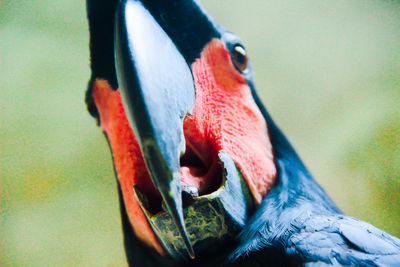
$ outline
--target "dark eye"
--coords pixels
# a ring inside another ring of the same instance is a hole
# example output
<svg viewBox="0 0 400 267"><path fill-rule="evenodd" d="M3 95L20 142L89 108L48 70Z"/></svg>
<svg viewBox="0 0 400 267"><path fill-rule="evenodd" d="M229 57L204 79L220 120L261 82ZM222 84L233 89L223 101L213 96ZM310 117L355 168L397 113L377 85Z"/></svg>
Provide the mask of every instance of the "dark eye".
<svg viewBox="0 0 400 267"><path fill-rule="evenodd" d="M248 63L248 57L245 49L242 45L238 44L237 44L233 47L232 52L232 60L236 68L241 72L245 71L247 69Z"/></svg>

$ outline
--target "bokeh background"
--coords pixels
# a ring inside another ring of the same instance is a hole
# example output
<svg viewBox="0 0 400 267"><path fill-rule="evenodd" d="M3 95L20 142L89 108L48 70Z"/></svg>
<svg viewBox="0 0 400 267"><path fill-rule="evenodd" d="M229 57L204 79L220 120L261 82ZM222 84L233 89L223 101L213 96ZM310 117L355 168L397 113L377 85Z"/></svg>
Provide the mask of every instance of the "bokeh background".
<svg viewBox="0 0 400 267"><path fill-rule="evenodd" d="M252 59L257 87L268 109L292 142L316 178L345 212L369 222L399 237L400 233L400 7L399 1L357 0L316 1L260 0L203 0L203 5L220 24L241 36ZM0 266L122 266L126 265L123 251L117 194L110 154L100 130L85 110L84 93L89 76L88 35L84 0L57 1L51 0L22 1L2 0L0 12L1 41L0 144L1 173L0 178Z"/></svg>

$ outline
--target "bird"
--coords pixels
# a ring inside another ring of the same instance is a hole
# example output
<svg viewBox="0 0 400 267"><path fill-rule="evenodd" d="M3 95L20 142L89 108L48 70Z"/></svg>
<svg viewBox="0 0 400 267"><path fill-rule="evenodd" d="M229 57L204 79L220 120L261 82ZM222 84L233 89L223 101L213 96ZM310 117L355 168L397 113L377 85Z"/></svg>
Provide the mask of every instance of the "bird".
<svg viewBox="0 0 400 267"><path fill-rule="evenodd" d="M118 190L125 251L129 266L400 266L400 240L369 224L344 214L314 179L288 140L272 119L257 94L252 74L250 59L240 38L217 24L195 0L87 0L86 5L90 37L90 63L91 73L85 99L89 113L93 116L106 137L112 154Z"/></svg>

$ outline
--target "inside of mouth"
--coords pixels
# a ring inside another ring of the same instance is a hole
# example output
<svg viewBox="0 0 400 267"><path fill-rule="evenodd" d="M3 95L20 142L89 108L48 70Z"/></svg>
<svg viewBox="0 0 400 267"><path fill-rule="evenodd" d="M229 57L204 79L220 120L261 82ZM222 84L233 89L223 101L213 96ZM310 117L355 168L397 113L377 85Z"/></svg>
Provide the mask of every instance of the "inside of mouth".
<svg viewBox="0 0 400 267"><path fill-rule="evenodd" d="M206 175L210 167L210 164L207 164L202 160L200 158L192 148L188 145L186 145L186 149L184 154L180 157L180 166L183 167L187 167L190 171L193 176L200 177ZM188 142L185 143L188 144Z"/></svg>
<svg viewBox="0 0 400 267"><path fill-rule="evenodd" d="M213 156L207 151L203 151L201 152L195 148L187 139L186 142L186 149L184 154L180 158L181 189L182 191L182 203L184 208L195 202L198 197L212 193L219 189L222 183L223 169L222 165L217 155ZM149 192L144 193L137 186L135 189L139 199L142 204L151 214L156 214L166 209L159 194L155 195L149 194Z"/></svg>
<svg viewBox="0 0 400 267"><path fill-rule="evenodd" d="M223 178L223 167L218 156L218 150L214 151L210 145L206 143L207 141L193 134L194 132L190 124L184 127L185 145L185 152L180 157L180 173L181 179L182 201L183 207L187 207L197 200L200 197L217 191L221 186ZM144 191L138 185L135 188L139 200L146 209L149 212L154 215L165 210L167 210L159 192L152 192L148 190Z"/></svg>
<svg viewBox="0 0 400 267"><path fill-rule="evenodd" d="M185 152L180 159L181 182L183 195L183 201L185 207L185 198L192 196L194 198L214 192L218 189L222 182L222 167L217 156L218 155L211 155L209 151L199 151L191 144L189 140L186 140L186 148Z"/></svg>

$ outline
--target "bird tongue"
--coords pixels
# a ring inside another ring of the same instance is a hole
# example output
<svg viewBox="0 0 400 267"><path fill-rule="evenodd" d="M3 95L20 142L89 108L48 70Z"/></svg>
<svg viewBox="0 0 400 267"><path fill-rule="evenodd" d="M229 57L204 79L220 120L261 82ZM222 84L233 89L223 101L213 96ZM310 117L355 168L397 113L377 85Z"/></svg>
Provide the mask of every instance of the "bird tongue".
<svg viewBox="0 0 400 267"><path fill-rule="evenodd" d="M200 176L201 172L202 172L200 168L195 167L191 166L184 166L180 168L181 178L181 184L186 187L189 186L189 187L193 187L197 189L197 191L200 191L201 186L204 182L204 180L208 177Z"/></svg>
<svg viewBox="0 0 400 267"><path fill-rule="evenodd" d="M193 197L195 197L213 192L218 188L222 179L222 172L219 162L214 162L206 172L204 169L194 166L181 166L180 170L182 190L187 192Z"/></svg>

